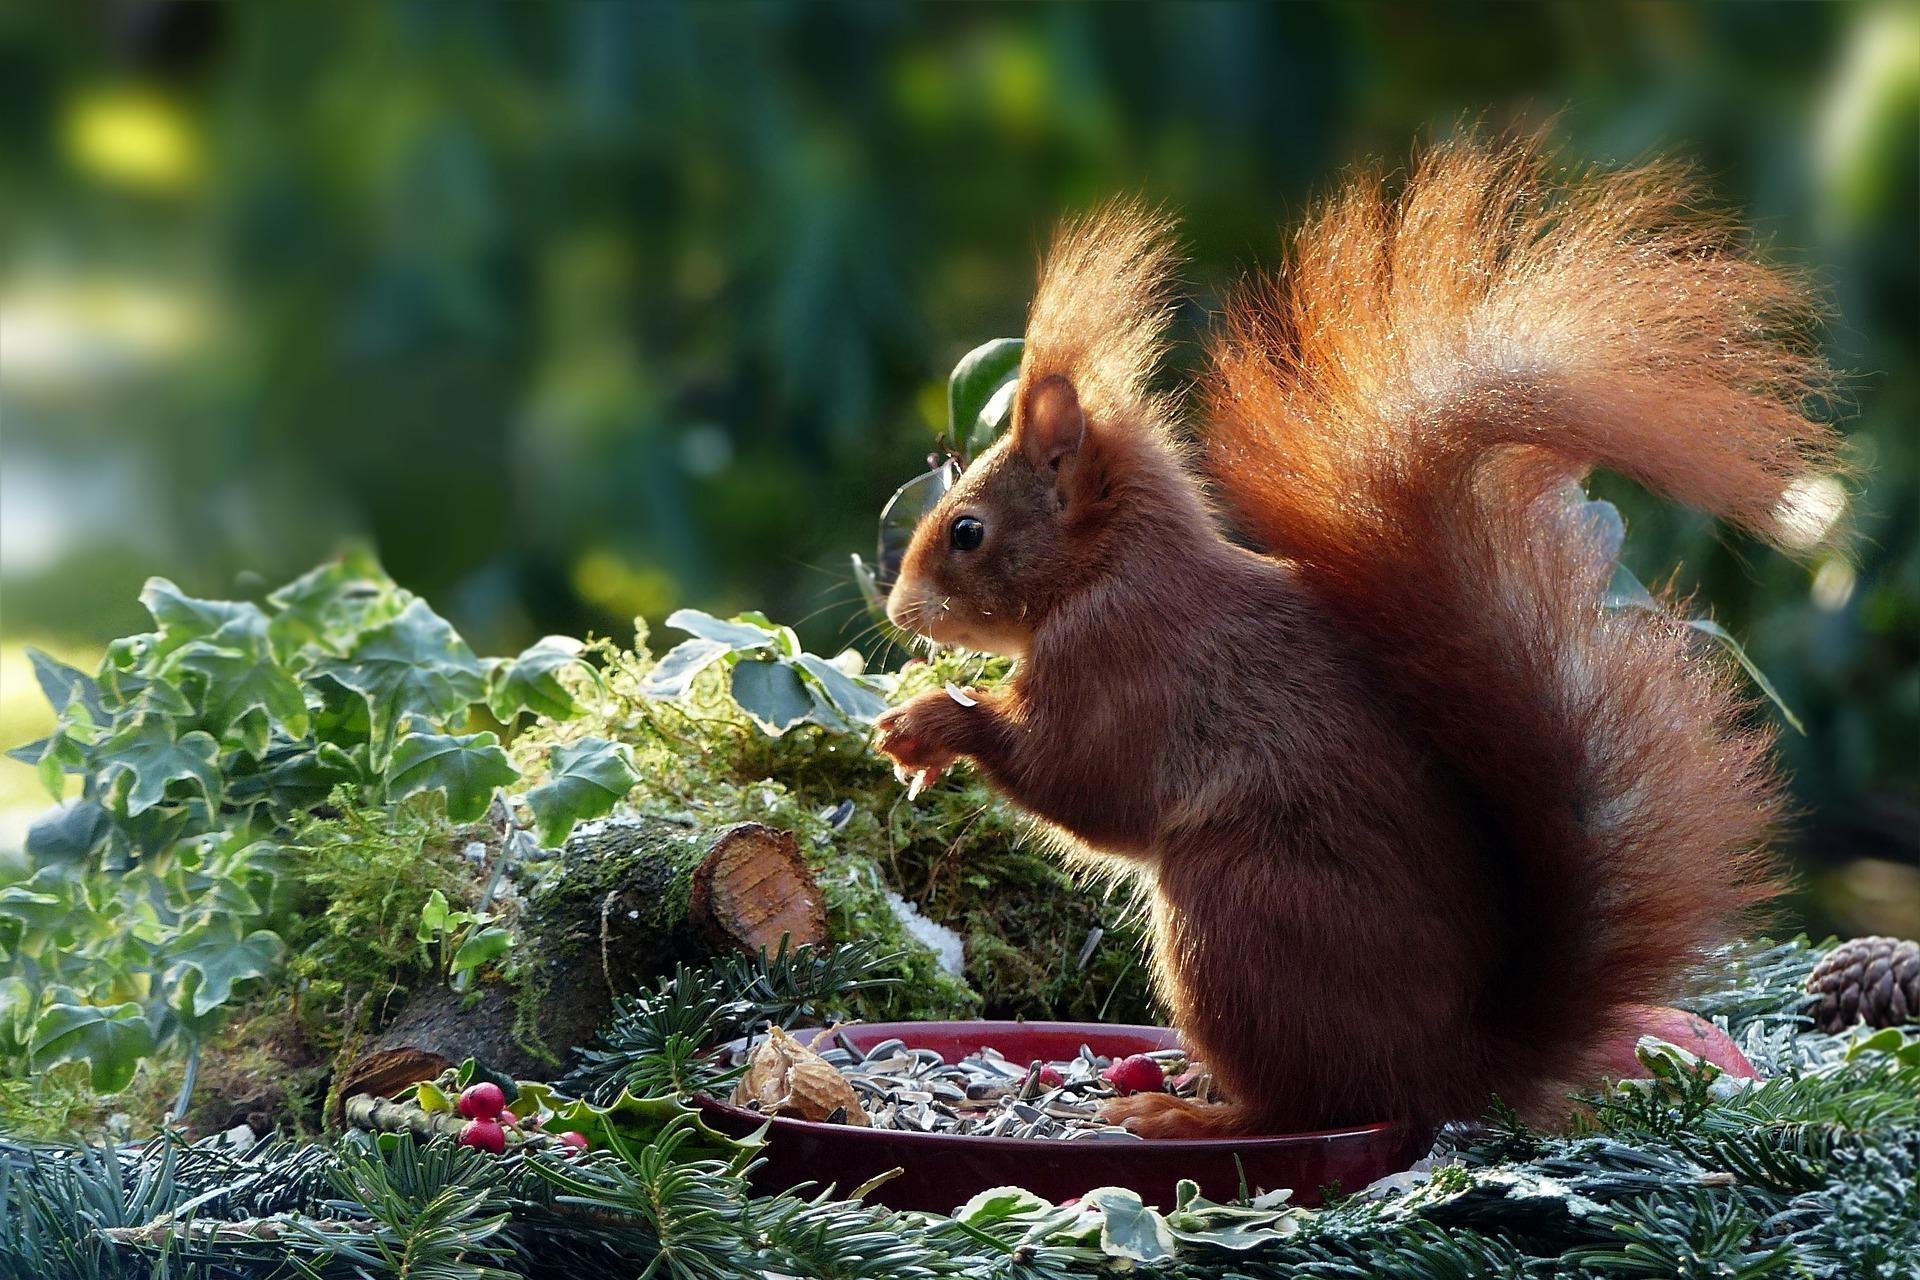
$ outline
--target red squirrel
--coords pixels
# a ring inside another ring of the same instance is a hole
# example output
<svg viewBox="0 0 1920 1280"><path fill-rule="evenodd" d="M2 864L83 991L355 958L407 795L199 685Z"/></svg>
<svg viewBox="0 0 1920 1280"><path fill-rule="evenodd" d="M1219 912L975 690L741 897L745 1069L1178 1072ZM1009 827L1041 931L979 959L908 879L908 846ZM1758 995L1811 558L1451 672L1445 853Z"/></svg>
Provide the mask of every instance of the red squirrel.
<svg viewBox="0 0 1920 1280"><path fill-rule="evenodd" d="M886 606L894 624L935 641L1018 656L1012 677L968 704L934 691L885 715L877 741L904 771L933 774L965 759L1080 859L1136 874L1148 891L1157 989L1226 1101L1207 1105L1154 1093L1114 1100L1108 1116L1149 1137L1237 1136L1400 1118L1427 1124L1482 1115L1496 1097L1533 1120L1557 1119L1641 1003L1671 1000L1685 972L1777 889L1766 845L1783 807L1771 744L1730 669L1661 611L1602 607L1613 553L1569 495L1592 467L1608 468L1776 542L1787 539L1796 483L1833 464L1834 435L1806 411L1827 372L1802 336L1811 308L1793 279L1740 253L1732 226L1700 213L1685 178L1663 167L1553 181L1539 149L1467 139L1431 149L1393 196L1379 177L1359 179L1308 220L1282 278L1242 289L1211 345L1196 424L1210 497L1175 430L1180 402L1148 385L1163 348L1174 257L1165 220L1125 203L1066 226L1046 257L1030 314L1010 431L972 463L917 528Z"/></svg>

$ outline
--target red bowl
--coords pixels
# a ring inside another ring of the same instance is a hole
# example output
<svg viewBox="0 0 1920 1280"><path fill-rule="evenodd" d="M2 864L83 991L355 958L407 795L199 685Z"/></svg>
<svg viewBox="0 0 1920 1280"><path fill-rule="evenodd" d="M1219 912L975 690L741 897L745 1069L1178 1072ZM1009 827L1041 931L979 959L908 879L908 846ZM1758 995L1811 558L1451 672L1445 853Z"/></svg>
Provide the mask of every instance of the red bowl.
<svg viewBox="0 0 1920 1280"><path fill-rule="evenodd" d="M694 1099L710 1127L740 1138L770 1124L763 1162L754 1174L755 1189L771 1194L802 1183L833 1184L843 1193L892 1170L901 1170L869 1196L890 1207L948 1213L984 1189L1017 1185L1058 1203L1099 1186L1130 1187L1148 1204L1171 1208L1178 1181L1191 1178L1208 1198L1225 1202L1246 1193L1291 1188L1294 1203L1317 1206L1328 1188L1351 1192L1408 1166L1428 1151L1433 1135L1402 1123L1380 1123L1317 1132L1231 1139L1090 1142L917 1133L773 1118L701 1094ZM977 1021L850 1024L840 1029L850 1043L863 1051L894 1037L913 1048L932 1048L951 1061L990 1046L1014 1062L1070 1060L1083 1044L1111 1058L1177 1046L1178 1038L1171 1030L1144 1026L1046 1022Z"/></svg>

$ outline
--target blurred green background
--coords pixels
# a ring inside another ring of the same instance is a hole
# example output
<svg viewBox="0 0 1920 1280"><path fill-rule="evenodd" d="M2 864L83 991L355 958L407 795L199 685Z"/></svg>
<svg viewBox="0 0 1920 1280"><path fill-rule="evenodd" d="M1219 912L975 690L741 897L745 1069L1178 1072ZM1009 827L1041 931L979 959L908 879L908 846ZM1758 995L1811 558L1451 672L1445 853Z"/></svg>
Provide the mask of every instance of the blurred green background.
<svg viewBox="0 0 1920 1280"><path fill-rule="evenodd" d="M1619 163L1663 152L1694 159L1776 255L1811 270L1831 291L1831 357L1851 372L1852 555L1794 563L1631 493L1629 559L1645 578L1678 574L1740 636L1808 725L1784 744L1805 816L1794 840L1809 889L1795 904L1815 929L1920 931L1920 457L1919 7L1903 4L962 7L865 4L653 5L127 5L28 3L0 8L4 268L0 268L0 746L31 738L42 722L23 647L35 643L85 665L110 637L143 627L136 590L154 572L197 594L257 593L354 539L374 543L397 579L430 597L483 652L509 651L543 632L627 634L632 616L761 607L828 652L860 627L846 553L871 550L877 507L922 461L943 413L943 375L978 340L1019 331L1037 250L1058 214L1131 190L1182 210L1192 258L1184 360L1219 289L1250 265L1277 262L1286 226L1352 162L1409 155L1414 139L1476 116L1501 129L1550 121L1569 158ZM8 761L0 785L8 843L35 802L31 771Z"/></svg>

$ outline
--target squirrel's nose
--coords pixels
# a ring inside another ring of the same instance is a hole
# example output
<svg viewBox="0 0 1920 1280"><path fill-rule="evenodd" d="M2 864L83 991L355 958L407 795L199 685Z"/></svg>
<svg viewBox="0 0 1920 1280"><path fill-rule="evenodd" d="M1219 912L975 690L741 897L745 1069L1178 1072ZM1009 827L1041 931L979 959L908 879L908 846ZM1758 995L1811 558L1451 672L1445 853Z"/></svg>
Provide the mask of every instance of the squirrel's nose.
<svg viewBox="0 0 1920 1280"><path fill-rule="evenodd" d="M886 611L889 620L902 629L918 633L924 625L924 610L925 590L924 585L918 578L903 574L895 583L888 596Z"/></svg>

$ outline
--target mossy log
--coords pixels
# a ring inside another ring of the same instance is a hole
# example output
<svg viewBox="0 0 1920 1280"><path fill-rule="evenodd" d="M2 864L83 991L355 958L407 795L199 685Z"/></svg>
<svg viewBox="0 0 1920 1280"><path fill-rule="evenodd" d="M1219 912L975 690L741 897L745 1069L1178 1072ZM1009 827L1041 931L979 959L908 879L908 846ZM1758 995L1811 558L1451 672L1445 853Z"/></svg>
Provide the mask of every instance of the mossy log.
<svg viewBox="0 0 1920 1280"><path fill-rule="evenodd" d="M524 893L516 928L519 941L500 976L463 995L438 982L414 990L380 1032L370 1039L337 1087L336 1097L363 1090L386 1092L410 1082L391 1079L396 1061L417 1061L417 1070L470 1057L520 1078L553 1076L569 1049L586 1042L607 1019L615 996L636 990L682 961L695 961L722 950L775 950L784 935L794 946L827 940L824 895L789 833L755 822L710 829L658 817L613 818L581 827Z"/></svg>

